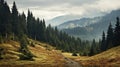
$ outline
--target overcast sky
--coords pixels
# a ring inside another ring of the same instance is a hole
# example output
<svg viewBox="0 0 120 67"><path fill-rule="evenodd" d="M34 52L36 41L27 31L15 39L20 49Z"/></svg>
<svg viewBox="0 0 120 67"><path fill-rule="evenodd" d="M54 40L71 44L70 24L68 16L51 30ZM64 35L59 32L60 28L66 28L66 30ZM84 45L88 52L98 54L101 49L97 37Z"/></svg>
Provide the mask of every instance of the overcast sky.
<svg viewBox="0 0 120 67"><path fill-rule="evenodd" d="M96 16L101 14L102 13L106 13L112 11L110 10L115 10L120 8L120 0L10 0L6 0L11 7L13 2L14 1L15 1L17 5L18 9L20 13L21 13L23 10L26 14L28 9L29 9L33 12L34 16L41 18L44 18L48 20L53 18L57 16L66 15L72 14L75 15L79 15L84 16L82 15L89 16Z"/></svg>

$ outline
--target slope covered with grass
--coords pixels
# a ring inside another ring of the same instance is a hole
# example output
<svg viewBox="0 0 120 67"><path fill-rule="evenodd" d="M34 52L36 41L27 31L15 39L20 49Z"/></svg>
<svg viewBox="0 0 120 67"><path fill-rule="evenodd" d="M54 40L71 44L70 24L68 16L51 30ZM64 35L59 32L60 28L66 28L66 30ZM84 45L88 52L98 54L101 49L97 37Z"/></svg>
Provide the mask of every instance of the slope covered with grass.
<svg viewBox="0 0 120 67"><path fill-rule="evenodd" d="M1 60L0 61L0 67L23 67L21 66L28 67L36 67L34 66L39 67L61 67L65 66L66 61L64 60L64 56L62 55L60 51L55 50L54 47L52 47L45 43L43 43L29 39L29 41L33 43L34 46L30 46L29 44L28 48L32 53L35 57L34 58L33 57L34 61L20 60L19 59L19 55L21 55L20 51L19 53L20 44L17 42L13 41L9 41L3 44L0 44L0 48L4 49L2 52L3 56L2 54L3 59Z"/></svg>
<svg viewBox="0 0 120 67"><path fill-rule="evenodd" d="M76 61L83 65L85 67L92 67L90 66L95 67L93 66L100 67L120 67L120 46L116 47L115 47L101 53L94 56L89 57L87 56L76 56L78 57L74 56L70 56L73 54L69 53L63 53L63 55Z"/></svg>
<svg viewBox="0 0 120 67"><path fill-rule="evenodd" d="M96 55L89 58L86 58L85 63L85 65L93 65L100 66L104 66L108 67L109 66L116 67L114 66L119 67L120 65L120 46L116 47L115 47L106 51ZM84 64L84 61L80 61L83 62Z"/></svg>

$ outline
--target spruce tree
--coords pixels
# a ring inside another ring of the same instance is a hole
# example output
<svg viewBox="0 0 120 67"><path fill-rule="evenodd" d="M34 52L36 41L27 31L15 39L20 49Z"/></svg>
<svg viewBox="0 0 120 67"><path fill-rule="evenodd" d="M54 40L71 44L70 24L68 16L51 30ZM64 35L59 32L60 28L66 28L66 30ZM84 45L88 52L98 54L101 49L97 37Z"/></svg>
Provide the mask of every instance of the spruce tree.
<svg viewBox="0 0 120 67"><path fill-rule="evenodd" d="M27 20L27 29L28 35L30 38L34 38L35 36L34 37L34 33L35 25L34 27L35 18L33 16L32 11L31 13L29 9L28 11Z"/></svg>
<svg viewBox="0 0 120 67"><path fill-rule="evenodd" d="M9 7L6 2L3 1L5 0L1 0L0 3L0 28L1 26L0 31L2 36L6 36L6 38L9 33L10 35L11 29L11 25L10 20L11 22L10 15L11 15Z"/></svg>
<svg viewBox="0 0 120 67"><path fill-rule="evenodd" d="M104 31L103 32L102 36L101 47L100 45L101 52L106 50L106 39Z"/></svg>
<svg viewBox="0 0 120 67"><path fill-rule="evenodd" d="M19 21L21 29L21 31L20 32L24 34L27 34L27 24L26 17L24 13L24 12L20 15L19 16Z"/></svg>
<svg viewBox="0 0 120 67"><path fill-rule="evenodd" d="M96 43L94 38L91 45L91 47L90 51L89 56L92 56L96 54L97 52L96 47Z"/></svg>
<svg viewBox="0 0 120 67"><path fill-rule="evenodd" d="M113 46L113 29L111 23L110 24L108 28L106 41L106 47L107 45L106 49L112 48Z"/></svg>
<svg viewBox="0 0 120 67"><path fill-rule="evenodd" d="M5 10L4 12L5 16L4 14L5 20L4 24L5 22L5 34L7 39L8 37L8 35L12 33L12 28L11 19L11 15L9 7L5 1L5 6L4 4Z"/></svg>
<svg viewBox="0 0 120 67"><path fill-rule="evenodd" d="M116 46L120 45L120 24L119 17L117 17L116 20L117 20L114 32L114 46Z"/></svg>
<svg viewBox="0 0 120 67"><path fill-rule="evenodd" d="M12 13L12 28L13 34L17 35L17 37L20 33L19 34L20 28L20 26L18 18L18 12L15 2L13 2Z"/></svg>

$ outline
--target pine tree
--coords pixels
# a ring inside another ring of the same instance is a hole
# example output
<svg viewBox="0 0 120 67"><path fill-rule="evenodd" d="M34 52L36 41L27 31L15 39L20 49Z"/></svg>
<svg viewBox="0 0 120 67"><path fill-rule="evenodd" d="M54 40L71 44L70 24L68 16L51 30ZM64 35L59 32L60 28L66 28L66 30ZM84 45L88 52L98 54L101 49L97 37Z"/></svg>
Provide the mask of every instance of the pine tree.
<svg viewBox="0 0 120 67"><path fill-rule="evenodd" d="M106 39L104 31L103 32L102 36L101 47L100 45L101 52L106 50Z"/></svg>
<svg viewBox="0 0 120 67"><path fill-rule="evenodd" d="M8 35L11 34L12 30L11 19L11 15L9 7L5 1L5 6L4 4L5 10L5 14L4 12L5 16L4 14L5 20L5 33L7 40L8 38L7 34Z"/></svg>
<svg viewBox="0 0 120 67"><path fill-rule="evenodd" d="M106 41L106 47L107 45L106 49L112 48L114 46L113 43L113 29L111 23L110 24L108 28Z"/></svg>
<svg viewBox="0 0 120 67"><path fill-rule="evenodd" d="M1 0L0 5L0 28L1 26L0 31L2 36L6 36L7 37L6 35L10 34L11 30L11 25L10 20L11 22L10 17L10 11L9 7L6 2L3 1L5 0Z"/></svg>
<svg viewBox="0 0 120 67"><path fill-rule="evenodd" d="M34 19L32 12L31 13L29 9L28 11L27 20L27 26L28 36L31 38L35 38L34 34L36 33L34 33L35 29L35 23L34 25L35 21L35 17Z"/></svg>
<svg viewBox="0 0 120 67"><path fill-rule="evenodd" d="M18 12L15 2L13 2L12 13L12 26L13 34L17 35L17 37L20 33L19 34L20 28L20 26L18 16Z"/></svg>
<svg viewBox="0 0 120 67"><path fill-rule="evenodd" d="M114 46L116 46L120 45L120 24L119 17L117 17L116 20L117 20L114 32Z"/></svg>
<svg viewBox="0 0 120 67"><path fill-rule="evenodd" d="M46 39L45 34L46 36L45 32L46 32L45 20L44 19L40 21L40 26L39 24L40 28L39 26L40 35L38 35L42 38L39 39L44 42L45 42Z"/></svg>
<svg viewBox="0 0 120 67"><path fill-rule="evenodd" d="M89 56L92 56L96 54L96 43L94 38L91 45L91 47L90 51Z"/></svg>
<svg viewBox="0 0 120 67"><path fill-rule="evenodd" d="M28 10L27 21L27 32L29 33L27 33L30 38L30 31L31 27L30 24L31 18L31 14L30 10Z"/></svg>
<svg viewBox="0 0 120 67"><path fill-rule="evenodd" d="M103 40L99 39L98 46L98 53L102 52L101 51L101 45L102 41Z"/></svg>
<svg viewBox="0 0 120 67"><path fill-rule="evenodd" d="M26 17L24 13L24 12L20 15L19 16L19 21L21 29L21 31L19 32L26 34L27 34L27 24Z"/></svg>

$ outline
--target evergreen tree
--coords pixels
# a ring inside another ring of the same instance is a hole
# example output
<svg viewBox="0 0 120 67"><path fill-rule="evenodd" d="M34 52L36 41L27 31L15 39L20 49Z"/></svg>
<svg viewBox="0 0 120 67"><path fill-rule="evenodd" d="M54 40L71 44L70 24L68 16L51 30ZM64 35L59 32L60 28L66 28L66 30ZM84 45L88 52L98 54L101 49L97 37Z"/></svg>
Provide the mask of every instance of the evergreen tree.
<svg viewBox="0 0 120 67"><path fill-rule="evenodd" d="M102 52L101 51L101 45L102 41L103 40L99 39L98 46L98 53Z"/></svg>
<svg viewBox="0 0 120 67"><path fill-rule="evenodd" d="M106 49L112 48L113 46L113 29L111 23L110 24L108 28L106 41L106 45L107 45Z"/></svg>
<svg viewBox="0 0 120 67"><path fill-rule="evenodd" d="M40 35L38 35L42 38L39 39L44 42L45 42L46 38L45 40L46 37L45 36L46 27L45 24L45 20L44 19L40 21L40 26L39 24L40 27L39 32L40 30Z"/></svg>
<svg viewBox="0 0 120 67"><path fill-rule="evenodd" d="M30 29L31 31L31 25L30 27L31 23L30 24L31 20L31 14L30 10L28 10L27 21L27 30L29 38L31 35L30 36L31 32Z"/></svg>
<svg viewBox="0 0 120 67"><path fill-rule="evenodd" d="M11 16L9 7L6 2L3 1L5 0L1 0L0 5L0 28L1 26L0 31L2 35L2 36L6 36L7 38L7 35L11 33L11 25L10 20L11 22L10 16L10 14Z"/></svg>
<svg viewBox="0 0 120 67"><path fill-rule="evenodd" d="M104 31L103 32L102 36L101 47L100 45L101 52L106 50L106 39Z"/></svg>
<svg viewBox="0 0 120 67"><path fill-rule="evenodd" d="M28 11L27 20L27 24L28 36L31 38L35 38L35 22L36 22L34 17L33 16L32 11L31 13L29 9Z"/></svg>
<svg viewBox="0 0 120 67"><path fill-rule="evenodd" d="M20 30L20 26L18 16L18 12L15 2L13 2L12 13L12 26L13 34L17 35L17 37L20 33L19 34Z"/></svg>
<svg viewBox="0 0 120 67"><path fill-rule="evenodd" d="M19 16L19 22L21 25L20 24L21 30L20 32L26 34L27 34L27 24L26 17L24 13L24 12L20 15Z"/></svg>
<svg viewBox="0 0 120 67"><path fill-rule="evenodd" d="M91 47L90 51L89 56L92 56L96 54L97 52L96 47L96 43L94 38L91 45Z"/></svg>
<svg viewBox="0 0 120 67"><path fill-rule="evenodd" d="M114 32L114 46L116 46L120 45L120 24L119 17L117 17L116 20L117 20Z"/></svg>
<svg viewBox="0 0 120 67"><path fill-rule="evenodd" d="M12 30L11 19L11 15L9 7L5 1L5 11L4 15L5 13L4 17L6 18L5 21L5 32L6 34L5 35L7 39L9 37L6 35L11 34Z"/></svg>

